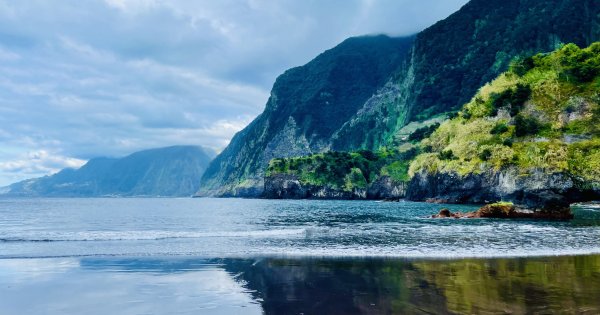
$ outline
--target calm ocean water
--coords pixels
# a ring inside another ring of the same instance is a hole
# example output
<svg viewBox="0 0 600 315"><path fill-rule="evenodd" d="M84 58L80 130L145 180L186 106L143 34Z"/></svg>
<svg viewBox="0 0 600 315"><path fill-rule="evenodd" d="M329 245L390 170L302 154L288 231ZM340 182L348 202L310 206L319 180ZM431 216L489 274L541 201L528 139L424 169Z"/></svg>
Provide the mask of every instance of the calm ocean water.
<svg viewBox="0 0 600 315"><path fill-rule="evenodd" d="M431 257L435 258L528 256L600 253L600 208L576 208L577 219L569 222L435 219L426 218L446 205L407 202L391 203L367 201L318 201L219 199L186 199L0 199L0 258L21 258L136 255L152 256L189 255L210 258L252 257L277 255L355 257ZM470 211L477 207L455 205L447 205L452 211Z"/></svg>
<svg viewBox="0 0 600 315"><path fill-rule="evenodd" d="M600 209L595 206L576 207L573 221L511 221L476 219L427 219L445 205L406 202L392 203L365 201L315 201L219 199L133 199L0 199L0 314L315 314L338 314L560 312L600 313L600 220ZM452 211L471 211L477 207L449 205Z"/></svg>

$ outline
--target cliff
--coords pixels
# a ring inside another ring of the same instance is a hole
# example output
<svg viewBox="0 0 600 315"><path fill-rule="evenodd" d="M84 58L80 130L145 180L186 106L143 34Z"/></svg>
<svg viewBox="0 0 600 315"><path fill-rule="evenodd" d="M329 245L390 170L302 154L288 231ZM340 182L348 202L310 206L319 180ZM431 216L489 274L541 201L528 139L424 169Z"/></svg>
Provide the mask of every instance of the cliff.
<svg viewBox="0 0 600 315"><path fill-rule="evenodd" d="M408 199L421 201L431 198L446 202L479 203L503 200L525 207L543 209L558 209L567 207L574 202L600 199L600 43L596 43L583 50L571 43L554 52L516 60L510 70L482 88L463 108L456 117L441 124L438 129L420 143L421 153L411 163L408 174L412 177L407 194Z"/></svg>
<svg viewBox="0 0 600 315"><path fill-rule="evenodd" d="M411 148L403 148L392 150L384 149L378 152L362 151L349 153L332 151L303 157L271 160L266 172L263 197L270 198L290 198L299 199L303 198L326 199L397 199L405 197L408 166L408 161L414 157L417 152Z"/></svg>
<svg viewBox="0 0 600 315"><path fill-rule="evenodd" d="M246 128L235 136L228 147L212 162L202 179L199 195L236 196L258 196L263 188L263 176L270 159L300 156L329 151L354 151L364 149L376 151L383 147L401 144L405 127L411 123L427 121L442 114L455 112L475 94L478 88L508 69L508 65L513 58L543 51L552 51L565 42L585 46L600 39L600 8L594 0L472 0L457 12L420 33L414 38L363 37L350 39L317 57L307 65L289 70L277 79L264 112Z"/></svg>
<svg viewBox="0 0 600 315"><path fill-rule="evenodd" d="M309 192L325 188L330 191L325 197L338 196L340 192L353 193L352 198L367 198L367 194L355 194L353 188L358 187L366 191L391 173L396 180L392 187L400 188L407 199L418 201L436 201L450 203L487 203L503 200L512 202L521 207L554 211L568 208L571 203L600 199L600 81L600 41L583 50L573 44L566 45L554 52L514 59L509 70L481 88L459 112L441 123L423 124L421 128L413 127L401 146L386 148L373 152L365 150L353 153L332 153L333 159L326 154L290 159L274 159L269 166L265 184L266 196L287 197L286 187L294 187L292 195L299 196L319 197ZM390 197L384 191L380 198Z"/></svg>
<svg viewBox="0 0 600 315"><path fill-rule="evenodd" d="M338 129L380 88L403 61L414 38L392 38L382 35L351 38L320 55L306 65L288 70L277 78L263 113L244 129L234 136L227 148L211 163L201 180L200 196L258 196L262 192L264 172L270 160L274 158L300 156L328 151L333 133Z"/></svg>

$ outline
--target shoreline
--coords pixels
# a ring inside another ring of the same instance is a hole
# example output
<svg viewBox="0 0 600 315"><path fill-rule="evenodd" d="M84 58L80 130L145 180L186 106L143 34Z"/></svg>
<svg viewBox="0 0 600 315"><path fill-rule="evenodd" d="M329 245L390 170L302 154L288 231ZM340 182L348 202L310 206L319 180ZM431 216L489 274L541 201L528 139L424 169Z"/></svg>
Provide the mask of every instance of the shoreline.
<svg viewBox="0 0 600 315"><path fill-rule="evenodd" d="M579 252L571 251L556 254L544 253L521 254L505 255L461 255L449 256L427 255L391 255L387 254L377 255L358 255L314 254L280 254L274 253L259 255L229 255L215 256L196 254L159 254L155 255L125 254L113 255L109 254L87 255L67 255L45 256L30 257L24 256L12 256L4 257L0 256L0 261L7 260L30 260L91 259L118 260L126 259L145 260L253 260L274 259L301 260L332 260L336 261L353 260L363 261L376 260L421 261L446 261L479 260L514 259L539 259L565 257L596 256L600 256L600 247L594 251Z"/></svg>

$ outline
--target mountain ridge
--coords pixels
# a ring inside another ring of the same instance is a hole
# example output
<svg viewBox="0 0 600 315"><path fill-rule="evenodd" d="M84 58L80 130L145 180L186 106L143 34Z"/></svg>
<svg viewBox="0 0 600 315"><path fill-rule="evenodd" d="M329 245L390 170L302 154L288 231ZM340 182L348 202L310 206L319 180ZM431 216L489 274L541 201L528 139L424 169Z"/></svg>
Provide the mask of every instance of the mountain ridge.
<svg viewBox="0 0 600 315"><path fill-rule="evenodd" d="M100 157L91 159L79 169L66 168L55 174L23 181L7 186L0 195L10 196L43 197L84 197L107 196L191 196L197 189L199 185L198 179L202 174L216 153L199 146L171 146L138 151L121 158Z"/></svg>

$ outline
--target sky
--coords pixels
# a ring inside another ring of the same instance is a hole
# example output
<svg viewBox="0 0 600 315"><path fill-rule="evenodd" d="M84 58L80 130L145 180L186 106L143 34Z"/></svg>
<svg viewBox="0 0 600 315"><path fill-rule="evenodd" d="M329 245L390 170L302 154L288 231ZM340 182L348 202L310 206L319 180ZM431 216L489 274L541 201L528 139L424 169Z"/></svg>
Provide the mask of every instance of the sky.
<svg viewBox="0 0 600 315"><path fill-rule="evenodd" d="M275 78L289 68L301 65L349 37L370 34L384 34L399 36L414 34L459 9L468 0L159 0L32 0L24 1L0 0L0 187L25 179L54 173L65 167L79 167L91 158L100 156L119 157L144 149L184 144L204 146L218 152L226 146L234 134L243 128L263 110Z"/></svg>

